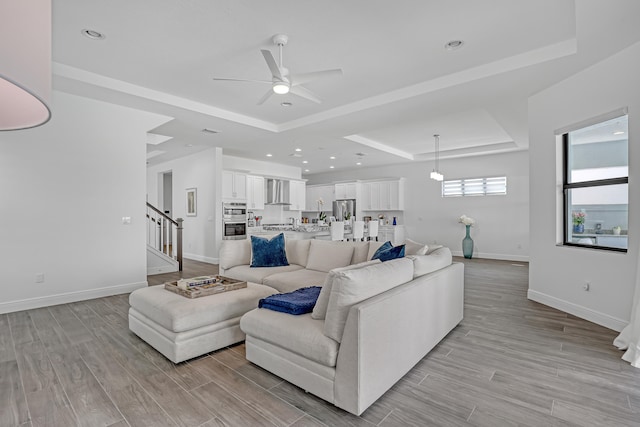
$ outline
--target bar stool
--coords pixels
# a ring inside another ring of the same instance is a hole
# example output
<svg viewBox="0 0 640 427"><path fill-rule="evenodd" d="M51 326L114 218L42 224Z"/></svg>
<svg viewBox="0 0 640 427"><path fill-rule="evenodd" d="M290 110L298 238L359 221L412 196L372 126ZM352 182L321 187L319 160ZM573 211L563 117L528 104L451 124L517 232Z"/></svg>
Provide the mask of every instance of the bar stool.
<svg viewBox="0 0 640 427"><path fill-rule="evenodd" d="M352 233L353 234L352 239L353 241L362 240L364 239L364 225L365 225L364 221L355 221L353 222Z"/></svg>
<svg viewBox="0 0 640 427"><path fill-rule="evenodd" d="M374 237L376 241L378 241L378 233L379 225L378 221L373 220L368 222L368 240L372 240Z"/></svg>
<svg viewBox="0 0 640 427"><path fill-rule="evenodd" d="M333 221L330 226L331 236L331 240L334 241L339 241L344 240L344 221Z"/></svg>

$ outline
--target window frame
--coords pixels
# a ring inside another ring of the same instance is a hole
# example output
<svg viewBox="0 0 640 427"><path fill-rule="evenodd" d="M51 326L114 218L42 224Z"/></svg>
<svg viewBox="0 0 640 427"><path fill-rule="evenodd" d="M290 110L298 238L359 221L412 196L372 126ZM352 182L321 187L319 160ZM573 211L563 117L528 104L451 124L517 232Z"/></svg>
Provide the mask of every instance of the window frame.
<svg viewBox="0 0 640 427"><path fill-rule="evenodd" d="M569 181L570 166L569 163L569 136L570 130L562 134L563 178L562 188L563 194L563 246L577 247L588 249L598 249L610 251L627 253L628 249L605 246L580 244L568 241L570 208L569 203L569 189L600 187L610 185L629 184L628 175L625 177L612 178L571 183Z"/></svg>

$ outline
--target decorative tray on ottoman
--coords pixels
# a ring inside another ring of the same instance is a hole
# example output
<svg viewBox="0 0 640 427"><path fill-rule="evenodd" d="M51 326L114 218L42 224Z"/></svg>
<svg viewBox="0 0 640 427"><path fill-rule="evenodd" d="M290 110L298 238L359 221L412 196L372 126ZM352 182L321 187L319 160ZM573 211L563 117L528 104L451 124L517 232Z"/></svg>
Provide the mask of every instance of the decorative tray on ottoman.
<svg viewBox="0 0 640 427"><path fill-rule="evenodd" d="M170 282L164 284L165 289L188 298L196 298L215 294L248 287L246 281L240 281L222 276L217 275L215 276L202 276Z"/></svg>

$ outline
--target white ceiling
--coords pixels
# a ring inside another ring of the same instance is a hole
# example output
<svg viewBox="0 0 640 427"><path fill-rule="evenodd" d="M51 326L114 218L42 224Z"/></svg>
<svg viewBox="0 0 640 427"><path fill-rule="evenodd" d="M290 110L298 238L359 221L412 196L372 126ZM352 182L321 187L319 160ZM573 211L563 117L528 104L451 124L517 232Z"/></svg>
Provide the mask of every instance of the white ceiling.
<svg viewBox="0 0 640 427"><path fill-rule="evenodd" d="M633 19L640 15L640 2L633 0L480 0L404 0L393 2L377 0L326 1L288 0L146 0L69 0L53 2L53 31L54 89L167 115L167 123L152 131L169 139L152 136L149 140L150 165L220 145L227 154L308 168L311 174L352 167L360 160L362 167L432 159L434 134L440 134L442 157L449 157L528 149L527 97L640 40L640 28ZM292 95L274 95L262 106L255 105L269 87L265 84L213 81L213 77L270 80L270 74L259 49L270 49L278 57L270 38L279 32L289 35L289 42L284 48L284 64L293 74L341 67L343 75L304 85L324 100L320 105ZM99 30L107 38L94 41L81 35L83 29ZM463 48L449 52L444 47L449 40L464 40ZM217 135L200 132L204 128L215 130ZM281 107L283 101L292 102L292 107ZM301 157L290 155L299 147Z"/></svg>

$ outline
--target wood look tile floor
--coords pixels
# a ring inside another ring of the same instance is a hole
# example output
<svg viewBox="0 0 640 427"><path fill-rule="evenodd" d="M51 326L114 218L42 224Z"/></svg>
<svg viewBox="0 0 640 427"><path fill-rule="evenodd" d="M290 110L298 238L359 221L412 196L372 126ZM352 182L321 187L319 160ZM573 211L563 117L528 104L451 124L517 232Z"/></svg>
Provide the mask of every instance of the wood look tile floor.
<svg viewBox="0 0 640 427"><path fill-rule="evenodd" d="M465 316L463 322L403 378L359 417L346 413L244 360L244 344L226 348L175 366L127 329L128 294L63 305L0 315L0 426L293 426L297 427L342 426L640 426L640 371L620 359L622 353L612 346L615 332L526 299L528 264L501 261L456 259L465 263ZM217 273L217 266L187 261L183 277ZM180 274L151 276L150 284L178 278Z"/></svg>

